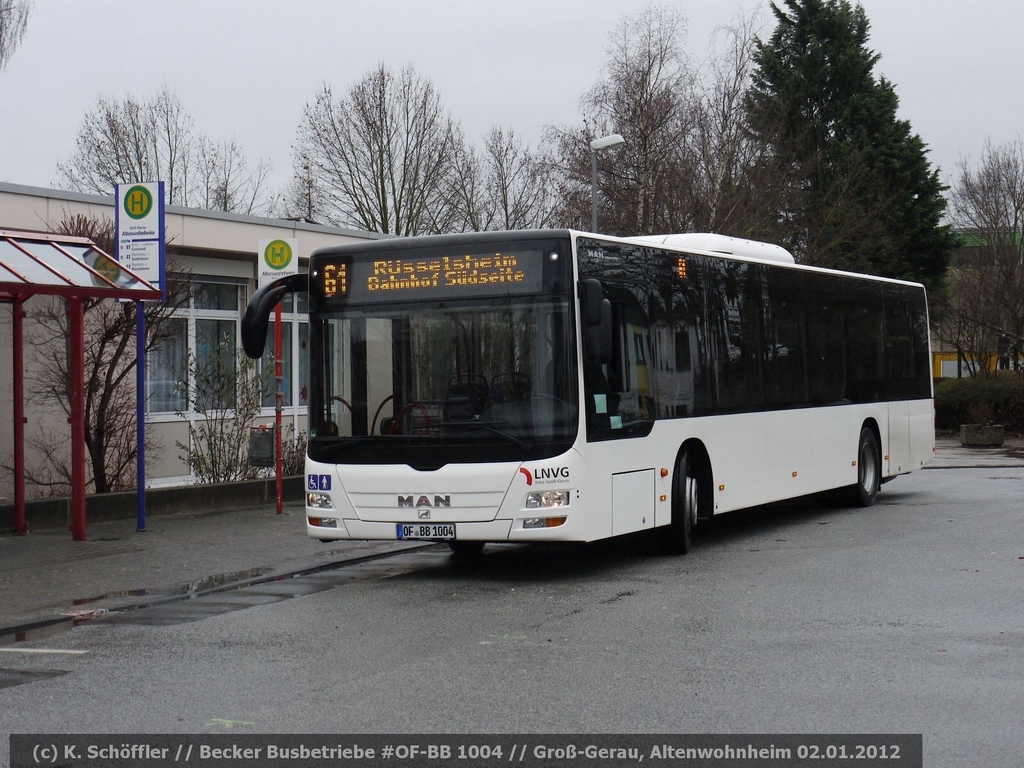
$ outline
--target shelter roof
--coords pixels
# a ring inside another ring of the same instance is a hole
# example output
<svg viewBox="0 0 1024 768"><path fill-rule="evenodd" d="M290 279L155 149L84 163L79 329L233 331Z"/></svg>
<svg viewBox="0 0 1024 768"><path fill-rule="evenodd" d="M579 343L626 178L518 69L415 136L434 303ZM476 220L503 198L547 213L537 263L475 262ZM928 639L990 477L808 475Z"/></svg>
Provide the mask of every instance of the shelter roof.
<svg viewBox="0 0 1024 768"><path fill-rule="evenodd" d="M43 233L0 230L0 302L9 302L39 294L43 294L82 298L108 298L134 300L156 300L162 298L161 292L100 249L97 245L87 238Z"/></svg>

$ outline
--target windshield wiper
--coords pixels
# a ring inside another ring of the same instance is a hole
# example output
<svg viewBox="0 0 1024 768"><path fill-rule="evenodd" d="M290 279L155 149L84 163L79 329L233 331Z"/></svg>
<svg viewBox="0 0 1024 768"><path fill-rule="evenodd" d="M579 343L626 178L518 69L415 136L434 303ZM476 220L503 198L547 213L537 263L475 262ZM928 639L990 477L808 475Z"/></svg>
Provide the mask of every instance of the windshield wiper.
<svg viewBox="0 0 1024 768"><path fill-rule="evenodd" d="M321 445L320 451L331 454L343 452L349 448L361 443L364 438L348 437L350 438L327 438L333 441L330 443Z"/></svg>
<svg viewBox="0 0 1024 768"><path fill-rule="evenodd" d="M479 427L499 436L505 440L524 450L528 450L534 447L532 443L522 439L503 430L497 428L497 425L507 425L509 422L488 422L471 419L467 420L453 421L443 422L439 425L443 428L452 427Z"/></svg>

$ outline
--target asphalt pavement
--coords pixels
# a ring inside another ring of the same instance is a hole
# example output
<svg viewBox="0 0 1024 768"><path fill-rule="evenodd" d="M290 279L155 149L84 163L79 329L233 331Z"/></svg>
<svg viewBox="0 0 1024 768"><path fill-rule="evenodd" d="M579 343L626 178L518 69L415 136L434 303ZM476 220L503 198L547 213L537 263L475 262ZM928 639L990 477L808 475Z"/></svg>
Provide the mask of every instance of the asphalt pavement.
<svg viewBox="0 0 1024 768"><path fill-rule="evenodd" d="M148 517L146 531L137 531L134 519L88 524L86 541L73 541L69 531L61 529L33 531L24 536L0 535L0 645L17 641L28 629L58 621L77 620L154 601L181 599L213 589L327 567L334 563L412 547L408 542L319 542L306 536L301 503L292 503L277 514L275 505L198 514L183 513ZM947 468L1024 466L1024 440L1008 440L1002 448L964 448L953 438L939 438L933 462L923 471L940 471Z"/></svg>

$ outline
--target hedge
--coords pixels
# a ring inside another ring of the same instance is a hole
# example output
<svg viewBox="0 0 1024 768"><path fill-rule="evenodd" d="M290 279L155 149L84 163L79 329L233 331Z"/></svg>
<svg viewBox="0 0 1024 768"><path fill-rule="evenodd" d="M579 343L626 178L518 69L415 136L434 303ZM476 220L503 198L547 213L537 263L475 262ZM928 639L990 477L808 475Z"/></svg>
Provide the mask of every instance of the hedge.
<svg viewBox="0 0 1024 768"><path fill-rule="evenodd" d="M942 379L935 388L936 428L944 430L958 430L961 424L980 423L1002 424L1009 432L1024 432L1024 379L1015 373L1002 372L992 375L958 379Z"/></svg>

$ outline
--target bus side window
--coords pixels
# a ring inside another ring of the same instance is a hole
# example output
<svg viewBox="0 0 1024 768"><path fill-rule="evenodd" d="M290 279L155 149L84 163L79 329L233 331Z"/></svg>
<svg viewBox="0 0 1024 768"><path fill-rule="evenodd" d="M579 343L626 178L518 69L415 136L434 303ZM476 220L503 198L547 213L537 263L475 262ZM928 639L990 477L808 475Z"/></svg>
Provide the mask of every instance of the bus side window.
<svg viewBox="0 0 1024 768"><path fill-rule="evenodd" d="M884 320L881 290L879 284L867 282L858 285L857 281L846 286L852 298L846 317L847 363L849 367L850 401L856 403L872 402L880 400L884 392L884 350L882 343L884 328Z"/></svg>
<svg viewBox="0 0 1024 768"><path fill-rule="evenodd" d="M613 341L612 361L605 365L586 363L584 369L589 439L599 439L635 436L649 432L655 416L649 365L650 324L646 310L632 291L614 286L609 291L612 305Z"/></svg>

